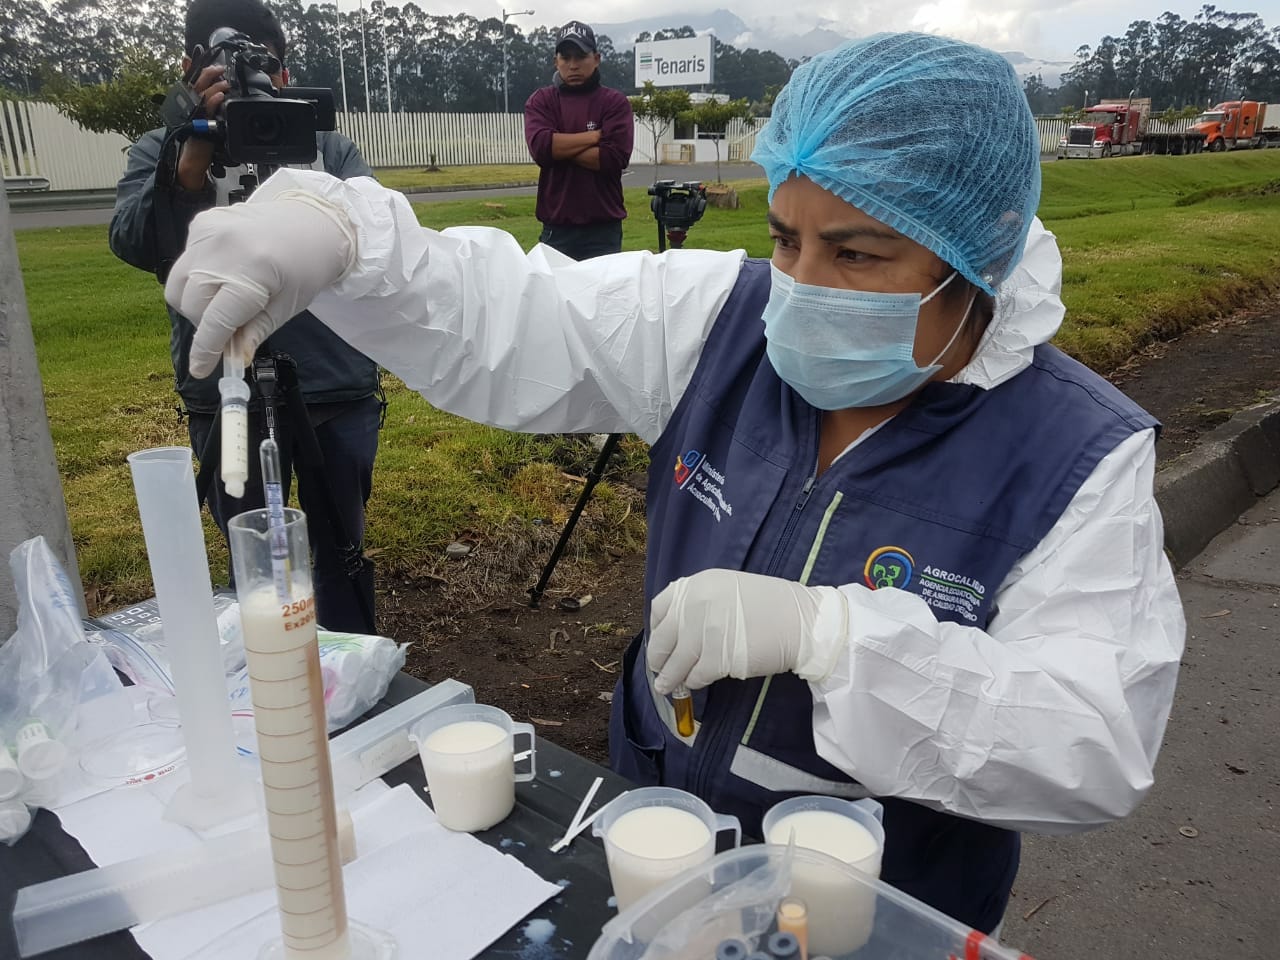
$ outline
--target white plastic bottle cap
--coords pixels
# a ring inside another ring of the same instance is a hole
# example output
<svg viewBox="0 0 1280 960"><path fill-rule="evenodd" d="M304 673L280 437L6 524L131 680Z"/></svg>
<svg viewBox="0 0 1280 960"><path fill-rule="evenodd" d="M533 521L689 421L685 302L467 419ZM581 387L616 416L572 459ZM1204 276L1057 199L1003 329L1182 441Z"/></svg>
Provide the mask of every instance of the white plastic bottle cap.
<svg viewBox="0 0 1280 960"><path fill-rule="evenodd" d="M0 801L8 800L16 796L22 791L24 784L24 778L7 746L0 742Z"/></svg>
<svg viewBox="0 0 1280 960"><path fill-rule="evenodd" d="M0 802L0 842L10 841L21 837L29 828L31 821L30 811L24 802L14 800Z"/></svg>
<svg viewBox="0 0 1280 960"><path fill-rule="evenodd" d="M44 723L38 720L31 720L18 730L16 737L18 767L27 778L34 780L44 780L53 777L62 769L67 757L67 749L61 742L49 738L48 730Z"/></svg>

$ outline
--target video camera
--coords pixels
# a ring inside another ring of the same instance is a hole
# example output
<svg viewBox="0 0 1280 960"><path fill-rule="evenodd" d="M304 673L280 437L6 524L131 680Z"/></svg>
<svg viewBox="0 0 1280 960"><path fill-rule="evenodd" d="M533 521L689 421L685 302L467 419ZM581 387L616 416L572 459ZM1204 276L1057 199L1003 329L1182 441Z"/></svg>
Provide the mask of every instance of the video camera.
<svg viewBox="0 0 1280 960"><path fill-rule="evenodd" d="M654 216L670 230L676 229L686 231L703 216L707 203L704 186L699 182L678 182L671 180L664 180L653 183L647 191L651 198L650 206Z"/></svg>
<svg viewBox="0 0 1280 960"><path fill-rule="evenodd" d="M197 47L192 56L191 68L170 93L162 109L166 124L171 129L184 125L198 115L200 104L190 86L206 67L221 64L230 88L216 116L205 117L209 127L194 134L216 142L215 161L223 165L312 163L317 155L316 131L335 129L335 110L332 92L323 88L289 87L287 97L278 94L270 78L281 70L280 61L268 48L231 27L221 27L212 34L207 47Z"/></svg>
<svg viewBox="0 0 1280 960"><path fill-rule="evenodd" d="M659 250L665 249L665 241L670 241L671 246L677 248L681 247L690 227L702 217L707 204L705 188L700 182L677 182L670 179L653 182L647 191L651 197L650 206L659 226Z"/></svg>

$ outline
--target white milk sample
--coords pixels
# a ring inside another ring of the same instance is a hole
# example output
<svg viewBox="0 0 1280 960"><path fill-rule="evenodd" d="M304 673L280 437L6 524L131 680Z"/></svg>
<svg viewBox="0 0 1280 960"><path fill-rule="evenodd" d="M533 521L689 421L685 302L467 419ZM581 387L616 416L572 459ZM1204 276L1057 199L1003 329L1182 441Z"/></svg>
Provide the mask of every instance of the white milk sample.
<svg viewBox="0 0 1280 960"><path fill-rule="evenodd" d="M330 768L313 595L295 588L294 601L278 602L274 588L258 589L240 603L247 668L249 673L284 947L286 960L346 960L350 954L337 821Z"/></svg>
<svg viewBox="0 0 1280 960"><path fill-rule="evenodd" d="M681 873L710 859L714 853L714 839L710 830L698 816L685 810L668 806L648 806L631 810L623 814L610 826L606 835L606 850L611 879L619 910L624 910L648 892Z"/></svg>
<svg viewBox="0 0 1280 960"><path fill-rule="evenodd" d="M804 901L808 909L808 944L810 954L840 955L855 951L865 944L872 930L875 907L875 891L819 865L798 862L794 867L791 893ZM879 875L880 845L872 832L852 819L829 810L805 810L788 814L770 827L767 842L786 846L794 830L796 846L820 851L859 868L873 877Z"/></svg>
<svg viewBox="0 0 1280 960"><path fill-rule="evenodd" d="M502 742L506 735L505 731L497 725L483 721L461 721L444 727L429 735L426 740L426 745L430 750L446 754L464 754L485 750Z"/></svg>
<svg viewBox="0 0 1280 960"><path fill-rule="evenodd" d="M453 723L432 732L421 745L420 749L433 807L440 822L449 829L468 832L483 830L496 825L511 813L515 802L513 748L507 731L494 723L472 720Z"/></svg>
<svg viewBox="0 0 1280 960"><path fill-rule="evenodd" d="M842 861L856 866L876 853L879 845L869 830L850 818L829 810L807 810L787 814L772 826L768 839L771 844L786 845L794 830L796 846L821 851Z"/></svg>

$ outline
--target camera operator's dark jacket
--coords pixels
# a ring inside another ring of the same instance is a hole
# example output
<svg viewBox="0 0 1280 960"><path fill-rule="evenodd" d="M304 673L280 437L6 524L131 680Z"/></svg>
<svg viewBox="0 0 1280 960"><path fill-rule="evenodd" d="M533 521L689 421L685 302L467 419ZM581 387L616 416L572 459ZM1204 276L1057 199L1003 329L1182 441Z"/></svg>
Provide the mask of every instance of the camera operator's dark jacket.
<svg viewBox="0 0 1280 960"><path fill-rule="evenodd" d="M181 251L162 252L162 231L155 216L157 204L169 203L178 247L184 246L188 226L196 214L215 205L218 190L213 185L194 194L177 187L158 191L155 178L165 131L158 129L145 134L130 150L126 172L117 187L117 199L108 237L111 249L121 260L153 273L162 259L171 259ZM299 381L307 403L353 401L373 395L378 385L377 367L372 361L345 343L309 312L300 313L270 338L275 351L287 353L297 361ZM194 328L190 322L169 308L171 324L171 351L177 389L189 411L212 414L218 407L217 371L205 380L192 378L187 364ZM318 156L316 166L341 179L373 175L351 139L333 132L317 133ZM231 172L227 173L233 187L238 186Z"/></svg>

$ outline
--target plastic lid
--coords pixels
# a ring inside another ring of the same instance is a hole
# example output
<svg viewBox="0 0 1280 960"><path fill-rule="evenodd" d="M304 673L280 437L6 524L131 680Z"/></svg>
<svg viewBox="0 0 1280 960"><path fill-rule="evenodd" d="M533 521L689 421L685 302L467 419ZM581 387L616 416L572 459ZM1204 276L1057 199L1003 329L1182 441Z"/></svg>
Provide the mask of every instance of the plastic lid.
<svg viewBox="0 0 1280 960"><path fill-rule="evenodd" d="M114 786L140 784L152 781L172 771L185 758L185 746L180 727L172 724L153 722L139 725L90 744L82 751L80 766L89 777L98 782Z"/></svg>
<svg viewBox="0 0 1280 960"><path fill-rule="evenodd" d="M23 745L19 750L18 763L19 768L26 777L36 781L52 778L61 770L67 758L68 752L64 744L57 740L45 739Z"/></svg>

